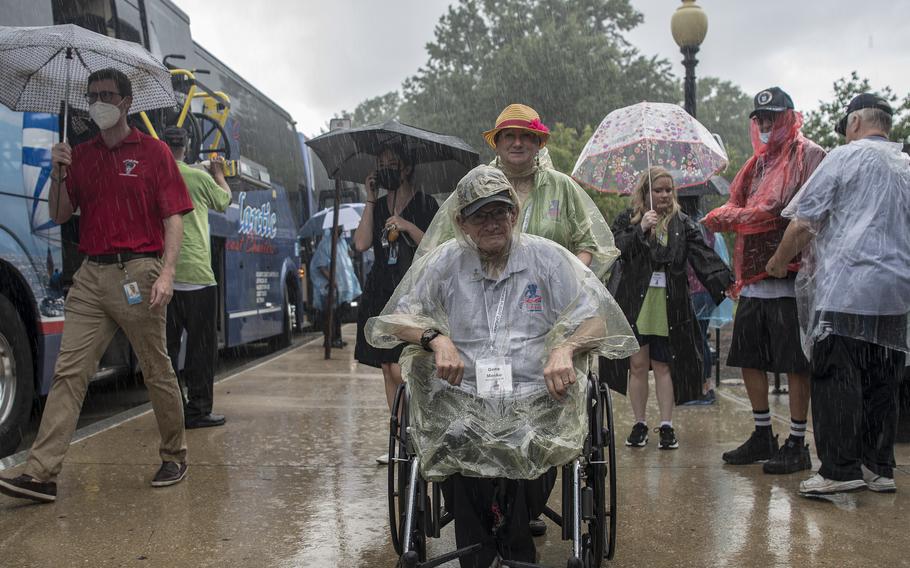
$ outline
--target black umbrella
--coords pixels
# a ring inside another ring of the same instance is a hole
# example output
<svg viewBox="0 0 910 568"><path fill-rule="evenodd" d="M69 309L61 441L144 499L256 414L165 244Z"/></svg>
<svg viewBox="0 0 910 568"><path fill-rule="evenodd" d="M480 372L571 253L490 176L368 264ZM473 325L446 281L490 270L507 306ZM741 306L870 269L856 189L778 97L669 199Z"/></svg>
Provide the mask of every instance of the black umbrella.
<svg viewBox="0 0 910 568"><path fill-rule="evenodd" d="M712 176L707 182L693 186L678 189L677 192L678 197L689 197L707 195L729 195L729 189L730 183L724 178L720 176Z"/></svg>
<svg viewBox="0 0 910 568"><path fill-rule="evenodd" d="M385 145L391 145L402 149L415 164L414 183L417 188L429 193L451 192L462 177L479 162L479 154L460 138L428 131L392 120L382 124L331 131L306 142L317 154L324 165L330 178L361 183L376 167L376 158Z"/></svg>

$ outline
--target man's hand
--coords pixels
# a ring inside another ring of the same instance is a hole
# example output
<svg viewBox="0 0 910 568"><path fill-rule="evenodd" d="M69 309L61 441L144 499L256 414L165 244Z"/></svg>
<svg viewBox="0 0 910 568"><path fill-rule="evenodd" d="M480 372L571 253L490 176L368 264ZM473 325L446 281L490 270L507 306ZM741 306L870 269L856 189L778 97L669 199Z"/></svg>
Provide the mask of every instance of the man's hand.
<svg viewBox="0 0 910 568"><path fill-rule="evenodd" d="M787 270L788 262L782 259L777 253L770 258L766 265L766 271L771 277L778 278L784 278L787 276L788 268Z"/></svg>
<svg viewBox="0 0 910 568"><path fill-rule="evenodd" d="M435 354L435 361L437 369L437 375L442 379L454 386L460 385L464 374L464 364L461 359L455 346L451 339L443 335L439 335L429 343L429 346Z"/></svg>
<svg viewBox="0 0 910 568"><path fill-rule="evenodd" d="M656 225L658 221L658 216L655 210L650 210L644 214L640 223L641 228L642 232L646 233L650 231L650 229Z"/></svg>
<svg viewBox="0 0 910 568"><path fill-rule="evenodd" d="M569 346L563 346L552 350L544 369L544 376L548 391L552 397L558 400L562 400L567 391L568 387L576 382L575 370L572 358L573 352L573 348Z"/></svg>
<svg viewBox="0 0 910 568"><path fill-rule="evenodd" d="M210 159L209 170L210 174L216 181L225 180L225 160L219 155L215 155Z"/></svg>
<svg viewBox="0 0 910 568"><path fill-rule="evenodd" d="M54 145L51 152L51 158L54 176L59 179L61 170L61 166L69 166L72 162L72 151L70 146L67 143L61 142Z"/></svg>
<svg viewBox="0 0 910 568"><path fill-rule="evenodd" d="M150 296L149 309L154 309L160 307L165 307L170 301L173 295L173 280L174 274L165 268L153 285Z"/></svg>

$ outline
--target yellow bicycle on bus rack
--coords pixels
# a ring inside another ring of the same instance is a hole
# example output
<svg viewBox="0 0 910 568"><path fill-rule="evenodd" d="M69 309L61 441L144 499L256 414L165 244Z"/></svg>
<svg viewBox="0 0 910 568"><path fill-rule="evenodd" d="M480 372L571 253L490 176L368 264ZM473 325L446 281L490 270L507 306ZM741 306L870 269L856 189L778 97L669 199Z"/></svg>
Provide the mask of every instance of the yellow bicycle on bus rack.
<svg viewBox="0 0 910 568"><path fill-rule="evenodd" d="M225 129L230 110L230 99L226 93L209 89L196 78L196 74L208 74L206 70L190 70L173 67L168 59L186 59L179 55L169 55L164 58L164 64L171 69L171 76L178 107L138 113L141 123L140 128L157 139L166 127L173 126L184 128L188 135L188 141L185 159L186 163L193 164L212 154L220 154L225 160L229 176L236 163L232 160L230 141ZM195 100L202 100L202 112L193 112L192 107Z"/></svg>

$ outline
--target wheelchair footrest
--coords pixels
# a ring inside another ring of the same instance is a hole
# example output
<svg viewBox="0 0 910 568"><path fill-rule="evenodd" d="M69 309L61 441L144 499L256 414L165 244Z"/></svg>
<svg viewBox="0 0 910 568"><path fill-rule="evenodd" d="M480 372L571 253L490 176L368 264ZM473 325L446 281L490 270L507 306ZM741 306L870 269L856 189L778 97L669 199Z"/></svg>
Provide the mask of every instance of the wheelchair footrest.
<svg viewBox="0 0 910 568"><path fill-rule="evenodd" d="M543 514L557 525L561 527L563 524L562 516L552 510L549 506L544 506Z"/></svg>
<svg viewBox="0 0 910 568"><path fill-rule="evenodd" d="M464 548L429 559L422 563L418 564L418 568L434 568L452 560L475 554L480 551L483 546L479 543Z"/></svg>
<svg viewBox="0 0 910 568"><path fill-rule="evenodd" d="M547 568L541 565L533 563L529 563L512 560L502 560L501 565L506 567L513 568Z"/></svg>

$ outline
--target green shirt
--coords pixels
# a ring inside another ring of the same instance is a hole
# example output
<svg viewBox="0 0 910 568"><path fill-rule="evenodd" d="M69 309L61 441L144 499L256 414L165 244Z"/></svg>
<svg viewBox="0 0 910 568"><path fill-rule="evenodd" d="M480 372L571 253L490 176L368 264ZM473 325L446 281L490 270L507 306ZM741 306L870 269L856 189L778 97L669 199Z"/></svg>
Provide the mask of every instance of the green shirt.
<svg viewBox="0 0 910 568"><path fill-rule="evenodd" d="M656 287L649 287L646 294L636 322L639 335L650 335L664 337L669 337L669 330L667 312L667 301L666 288Z"/></svg>
<svg viewBox="0 0 910 568"><path fill-rule="evenodd" d="M181 161L177 161L178 168L186 184L195 209L183 216L183 239L175 273L175 282L203 285L215 285L216 281L211 266L211 257L208 215L209 208L224 213L231 201L231 195L224 191L207 172L189 166Z"/></svg>
<svg viewBox="0 0 910 568"><path fill-rule="evenodd" d="M669 337L669 329L667 311L667 294L665 285L666 279L665 273L663 276L664 286L649 286L636 322L639 335L650 335L664 337ZM666 246L668 239L667 232L658 233L657 238L660 245Z"/></svg>

